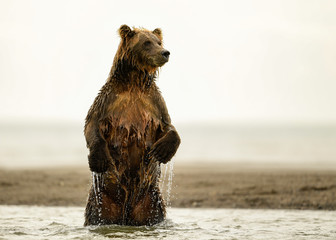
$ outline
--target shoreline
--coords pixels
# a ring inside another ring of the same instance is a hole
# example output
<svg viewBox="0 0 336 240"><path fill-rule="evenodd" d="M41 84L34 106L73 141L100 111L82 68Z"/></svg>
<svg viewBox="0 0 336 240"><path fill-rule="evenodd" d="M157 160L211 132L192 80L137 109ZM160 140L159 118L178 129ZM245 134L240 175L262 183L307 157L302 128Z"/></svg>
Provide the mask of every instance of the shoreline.
<svg viewBox="0 0 336 240"><path fill-rule="evenodd" d="M336 210L336 169L331 169L308 167L304 169L288 165L279 167L260 164L233 164L227 163L215 164L205 164L180 163L174 165L174 174L171 195L171 207L178 208L218 208L267 209L298 209L321 210ZM58 168L24 169L17 170L0 168L0 205L25 205L48 206L85 206L86 201L91 182L91 174L88 167L56 167Z"/></svg>

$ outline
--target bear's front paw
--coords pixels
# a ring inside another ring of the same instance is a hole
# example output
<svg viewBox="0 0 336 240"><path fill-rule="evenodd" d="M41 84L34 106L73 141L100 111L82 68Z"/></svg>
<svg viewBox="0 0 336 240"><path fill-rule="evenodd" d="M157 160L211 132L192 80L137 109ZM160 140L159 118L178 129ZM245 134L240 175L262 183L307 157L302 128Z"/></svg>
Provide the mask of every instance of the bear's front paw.
<svg viewBox="0 0 336 240"><path fill-rule="evenodd" d="M152 147L152 148L149 153L149 158L152 158L162 163L167 163L175 154L177 150L180 143L180 139L176 132L170 132L164 137L156 142Z"/></svg>
<svg viewBox="0 0 336 240"><path fill-rule="evenodd" d="M107 170L109 166L109 158L107 154L102 151L94 151L96 152L91 152L88 157L89 161L89 166L91 171L99 173L107 171Z"/></svg>

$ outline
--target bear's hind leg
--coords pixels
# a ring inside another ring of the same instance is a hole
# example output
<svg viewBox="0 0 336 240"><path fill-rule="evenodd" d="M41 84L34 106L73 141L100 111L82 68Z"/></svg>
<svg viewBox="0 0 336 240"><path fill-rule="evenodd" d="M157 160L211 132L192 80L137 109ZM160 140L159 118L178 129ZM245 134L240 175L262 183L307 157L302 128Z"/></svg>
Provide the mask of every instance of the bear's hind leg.
<svg viewBox="0 0 336 240"><path fill-rule="evenodd" d="M153 188L155 189L149 191L145 196L133 206L132 205L132 210L130 216L130 224L139 226L142 225L153 225L163 221L166 215L164 202L157 188Z"/></svg>
<svg viewBox="0 0 336 240"><path fill-rule="evenodd" d="M103 193L101 193L101 199L96 198L95 194L91 189L88 200L85 212L85 219L84 226L95 225L119 224L123 223L122 222L122 205L115 202L106 195ZM98 200L101 203L97 203Z"/></svg>

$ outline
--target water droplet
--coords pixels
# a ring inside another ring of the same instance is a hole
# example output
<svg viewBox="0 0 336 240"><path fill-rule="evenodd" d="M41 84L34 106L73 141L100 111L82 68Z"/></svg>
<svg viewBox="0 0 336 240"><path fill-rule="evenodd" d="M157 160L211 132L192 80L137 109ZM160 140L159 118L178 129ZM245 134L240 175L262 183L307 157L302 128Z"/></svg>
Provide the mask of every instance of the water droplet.
<svg viewBox="0 0 336 240"><path fill-rule="evenodd" d="M164 165L163 166L163 174L160 179L160 188L162 193L164 193L165 197L166 205L169 207L171 204L170 199L171 201L171 193L173 178L173 172L174 162L172 159L170 162ZM168 180L167 182L167 178L168 176Z"/></svg>
<svg viewBox="0 0 336 240"><path fill-rule="evenodd" d="M94 191L96 203L98 214L98 221L99 223L102 222L101 215L102 217L102 191L101 191L104 185L103 173L100 173L92 172L92 186Z"/></svg>

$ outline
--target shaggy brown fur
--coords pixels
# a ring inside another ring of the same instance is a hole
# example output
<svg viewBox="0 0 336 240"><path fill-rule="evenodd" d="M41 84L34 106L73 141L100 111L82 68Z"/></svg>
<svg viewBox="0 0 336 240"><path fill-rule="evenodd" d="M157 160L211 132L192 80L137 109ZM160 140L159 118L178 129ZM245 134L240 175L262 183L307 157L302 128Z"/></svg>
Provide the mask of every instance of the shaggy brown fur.
<svg viewBox="0 0 336 240"><path fill-rule="evenodd" d="M169 52L162 47L162 36L160 28L150 31L143 29L132 29L123 24L119 30L121 41L118 49L107 81L96 98L87 115L84 132L89 150L89 166L92 172L103 173L104 186L101 187L101 201L97 201L93 186L90 191L85 216L85 225L110 224L141 225L150 225L155 224L163 220L165 216L165 206L158 187L158 179L160 175L160 163L166 163L174 156L180 143L180 138L172 124L164 101L155 83L157 70L167 62L169 57Z"/></svg>

